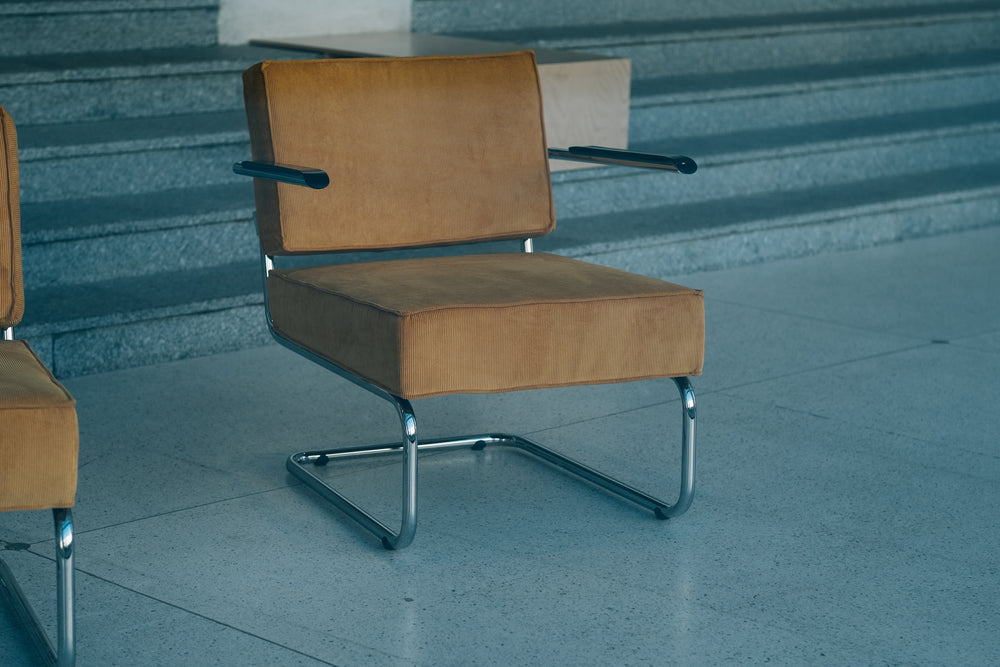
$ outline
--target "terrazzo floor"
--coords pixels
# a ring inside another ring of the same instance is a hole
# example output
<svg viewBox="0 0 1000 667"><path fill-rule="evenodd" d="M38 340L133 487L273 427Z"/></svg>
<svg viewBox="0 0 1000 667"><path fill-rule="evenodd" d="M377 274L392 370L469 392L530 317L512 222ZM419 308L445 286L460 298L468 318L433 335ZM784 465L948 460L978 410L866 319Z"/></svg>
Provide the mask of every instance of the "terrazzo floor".
<svg viewBox="0 0 1000 667"><path fill-rule="evenodd" d="M667 522L513 451L431 453L420 459L420 527L411 547L392 553L285 473L284 457L302 449L395 439L398 427L391 407L277 346L70 379L64 383L78 400L81 446L76 526L78 665L680 665L720 663L990 665L1000 660L1000 227L673 279L706 290L706 372L692 381L699 399L697 493L689 513ZM666 497L675 491L681 407L672 381L649 381L624 385L415 400L421 437L495 431L519 432ZM54 572L49 512L0 514L0 549L45 622L54 626ZM346 490L384 517L398 511L398 469L388 461L368 460L329 470ZM7 610L0 610L0 666L35 664Z"/></svg>

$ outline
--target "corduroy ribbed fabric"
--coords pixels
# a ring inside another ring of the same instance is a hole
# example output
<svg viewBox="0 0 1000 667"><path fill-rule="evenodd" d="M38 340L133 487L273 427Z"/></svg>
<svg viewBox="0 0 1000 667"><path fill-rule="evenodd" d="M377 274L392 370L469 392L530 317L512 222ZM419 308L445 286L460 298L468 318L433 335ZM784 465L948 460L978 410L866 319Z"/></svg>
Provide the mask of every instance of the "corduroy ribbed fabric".
<svg viewBox="0 0 1000 667"><path fill-rule="evenodd" d="M0 106L0 327L10 327L20 322L24 309L20 248L19 177L16 131L13 121L4 108Z"/></svg>
<svg viewBox="0 0 1000 667"><path fill-rule="evenodd" d="M267 281L271 315L278 333L398 397L413 398L455 393L479 393L701 374L704 345L704 309L701 291L548 253L511 253L372 262L273 271Z"/></svg>
<svg viewBox="0 0 1000 667"><path fill-rule="evenodd" d="M74 398L56 381L25 341L0 341L0 511L14 510L66 508L74 505L77 482L78 430Z"/></svg>
<svg viewBox="0 0 1000 667"><path fill-rule="evenodd" d="M258 233L265 253L279 254L432 246L541 236L553 230L555 223L538 76L533 52L455 57L348 59L309 61L266 61L244 72L244 91L253 159L321 169L329 175L331 184L321 191L255 178Z"/></svg>

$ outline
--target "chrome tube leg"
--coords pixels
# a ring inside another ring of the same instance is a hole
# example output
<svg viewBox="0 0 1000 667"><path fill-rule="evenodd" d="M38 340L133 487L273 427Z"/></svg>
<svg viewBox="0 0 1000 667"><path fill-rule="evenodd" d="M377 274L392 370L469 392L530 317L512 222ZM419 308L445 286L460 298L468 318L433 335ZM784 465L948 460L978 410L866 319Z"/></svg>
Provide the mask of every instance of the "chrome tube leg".
<svg viewBox="0 0 1000 667"><path fill-rule="evenodd" d="M402 428L403 462L402 491L402 514L400 532L393 538L382 536L382 545L388 549L403 549L411 543L415 535L417 523L417 463L418 445L415 416L411 404L405 399L394 397Z"/></svg>
<svg viewBox="0 0 1000 667"><path fill-rule="evenodd" d="M286 461L286 469L310 488L318 493L376 536L386 549L402 549L411 543L415 535L417 522L417 463L419 444L417 438L416 419L410 403L404 399L382 393L382 397L395 404L402 428L402 442L385 445L303 452L291 455ZM330 461L348 457L376 454L402 454L402 514L398 533L352 501L312 471L315 466L324 466Z"/></svg>
<svg viewBox="0 0 1000 667"><path fill-rule="evenodd" d="M673 378L681 395L682 403L682 440L681 463L681 484L677 502L667 509L656 508L655 512L658 518L665 519L682 514L690 507L694 496L695 486L695 452L696 406L695 393L687 377Z"/></svg>
<svg viewBox="0 0 1000 667"><path fill-rule="evenodd" d="M55 508L53 512L56 542L57 594L57 667L70 667L75 665L74 600L75 589L74 580L74 540L71 509L66 508Z"/></svg>

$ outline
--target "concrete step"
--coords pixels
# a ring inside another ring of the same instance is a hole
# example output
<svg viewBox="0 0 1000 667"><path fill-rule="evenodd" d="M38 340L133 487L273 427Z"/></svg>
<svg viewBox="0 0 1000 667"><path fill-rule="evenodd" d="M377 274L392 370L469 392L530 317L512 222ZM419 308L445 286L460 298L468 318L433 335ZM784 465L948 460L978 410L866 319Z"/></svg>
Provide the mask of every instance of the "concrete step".
<svg viewBox="0 0 1000 667"><path fill-rule="evenodd" d="M92 52L72 54L62 53L0 58L0 99L18 124L68 123L243 109L241 71L264 59L302 57L286 51L240 46L213 46L198 48L170 48L129 51Z"/></svg>
<svg viewBox="0 0 1000 667"><path fill-rule="evenodd" d="M34 288L88 284L126 277L139 277L159 273L235 263L255 263L258 245L253 223L253 187L248 181L218 186L206 186L134 195L104 196L87 199L32 203L22 205L22 239L24 282Z"/></svg>
<svg viewBox="0 0 1000 667"><path fill-rule="evenodd" d="M1000 161L820 186L678 204L621 213L612 212L560 221L554 234L536 242L536 248L659 277L728 267L819 253L858 248L996 224L1000 216Z"/></svg>
<svg viewBox="0 0 1000 667"><path fill-rule="evenodd" d="M987 103L1000 100L1000 49L930 57L920 56L869 61L861 63L786 67L744 72L694 76L670 76L633 83L630 116L630 140L641 143L659 137L714 133L798 125L805 121L830 122L854 118Z"/></svg>
<svg viewBox="0 0 1000 667"><path fill-rule="evenodd" d="M1000 148L1000 102L975 106L924 111L797 126L695 136L680 136L640 143L638 147L661 152L688 154L697 160L700 170L689 178L657 171L614 167L553 174L557 214L566 218L658 207L668 203L681 204L768 193L780 199L783 191L834 185L922 171L931 163L941 170L990 162Z"/></svg>
<svg viewBox="0 0 1000 667"><path fill-rule="evenodd" d="M811 3L804 0L757 0L751 3L719 2L689 2L682 0L627 0L615 2L596 0L551 0L543 4L533 0L506 0L502 2L483 2L479 0L412 0L412 31L456 34L488 31L523 30L551 27L560 28L623 23L666 22L705 19L721 19L815 12L818 4L822 9L835 11L866 10L874 7L889 8L921 8L941 6L958 7L973 4L963 0L825 0L821 3Z"/></svg>
<svg viewBox="0 0 1000 667"><path fill-rule="evenodd" d="M117 279L86 285L26 289L26 314L16 331L18 337L28 339L58 377L67 377L261 345L269 339L263 319L259 269L257 264L238 263L204 269L175 270L136 278Z"/></svg>
<svg viewBox="0 0 1000 667"><path fill-rule="evenodd" d="M692 176L614 167L556 173L553 178L559 226L536 247L661 277L997 223L1000 208L1000 44L996 41L1000 4L985 1L825 0L821 7L801 0L763 0L750 4L664 0L559 0L543 5L528 0L413 0L414 30L619 53L634 60L631 141L636 148L693 155L701 168ZM230 172L232 162L249 155L239 73L257 60L308 55L257 48L224 48L167 40L109 53L98 34L68 55L26 50L0 60L0 98L19 124L22 167L22 224L27 291L25 320L17 334L29 338L60 378L256 345L266 342L250 182ZM28 7L113 13L133 4L137 23L143 12L212 10L208 1L0 2L0 17L26 21ZM410 255L378 253L375 260Z"/></svg>
<svg viewBox="0 0 1000 667"><path fill-rule="evenodd" d="M257 253L252 221L253 200L249 180L232 175L228 165L250 153L243 129L226 135L213 129L202 153L194 134L155 138L170 148L96 157L80 148L78 157L42 160L47 185L80 169L81 159L114 164L118 167L79 178L70 187L53 187L44 194L54 197L72 190L76 200L30 198L23 207L25 281L37 287L97 282L122 277L253 260ZM780 199L784 190L826 186L922 171L931 163L943 171L990 160L1000 149L1000 102L982 105L722 134L661 139L636 146L649 151L692 154L701 164L698 173L690 177L656 171L612 167L553 174L553 187L558 217L564 219L764 194ZM21 172L38 180L33 162L26 162ZM189 116L169 119L194 127ZM228 139L221 156L217 144L220 136ZM109 193L96 197L86 197L93 192Z"/></svg>
<svg viewBox="0 0 1000 667"><path fill-rule="evenodd" d="M723 72L734 72L782 67L791 61L801 66L845 63L919 55L926 56L1000 47L1000 7L993 1L910 7L877 7L785 13L754 16L732 16L681 20L675 17L660 21L630 19L615 24L570 25L470 33L463 35L525 43L540 48L581 50L631 60L634 80L670 76L687 76Z"/></svg>
<svg viewBox="0 0 1000 667"><path fill-rule="evenodd" d="M231 163L250 154L244 111L219 112L150 118L53 125L35 125L19 126L19 148L21 168L21 199L27 203L89 198L96 193L107 196L147 193L170 189L234 183L243 180L231 172Z"/></svg>
<svg viewBox="0 0 1000 667"><path fill-rule="evenodd" d="M217 42L218 1L200 0L74 0L48 1L29 1L7 1L0 4L0 56L8 56L58 52L69 53L188 46L210 46Z"/></svg>
<svg viewBox="0 0 1000 667"><path fill-rule="evenodd" d="M793 190L711 200L561 220L554 234L536 241L537 250L563 254L660 277L842 249L854 248L994 224L1000 215L1000 162ZM175 269L144 276L57 287L28 287L26 315L17 335L28 338L60 378L260 345L270 340L264 326L259 263L242 261L213 267ZM368 259L384 259L417 254L413 252L370 255ZM335 261L353 261L358 256L339 256ZM496 245L472 249L492 252Z"/></svg>

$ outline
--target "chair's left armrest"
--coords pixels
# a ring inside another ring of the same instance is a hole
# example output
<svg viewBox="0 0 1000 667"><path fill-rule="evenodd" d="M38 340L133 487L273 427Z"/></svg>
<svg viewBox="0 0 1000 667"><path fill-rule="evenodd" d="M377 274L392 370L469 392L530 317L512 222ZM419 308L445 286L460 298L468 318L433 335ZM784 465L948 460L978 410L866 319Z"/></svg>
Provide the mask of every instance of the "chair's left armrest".
<svg viewBox="0 0 1000 667"><path fill-rule="evenodd" d="M620 165L668 170L686 174L694 173L697 169L697 165L692 158L684 156L670 156L594 146L573 146L567 149L555 148L548 148L548 154L550 158L557 159Z"/></svg>
<svg viewBox="0 0 1000 667"><path fill-rule="evenodd" d="M307 187L314 189L322 189L328 186L330 182L329 176L321 169L258 161L244 161L233 164L234 173Z"/></svg>

